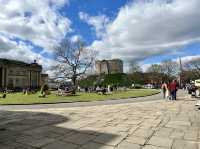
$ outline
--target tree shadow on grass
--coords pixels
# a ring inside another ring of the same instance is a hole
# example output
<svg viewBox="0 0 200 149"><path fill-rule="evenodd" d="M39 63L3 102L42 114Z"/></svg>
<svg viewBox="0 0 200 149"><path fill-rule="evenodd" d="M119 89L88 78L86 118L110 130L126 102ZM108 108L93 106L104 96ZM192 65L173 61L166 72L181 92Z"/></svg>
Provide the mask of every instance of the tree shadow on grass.
<svg viewBox="0 0 200 149"><path fill-rule="evenodd" d="M65 126L70 120L66 117L59 115L46 113L36 112L26 112L0 111L0 149L8 149L6 148L13 149L50 149L99 149L103 147L113 139L118 136L112 134L108 134L100 132L94 131L88 131L72 129L67 128L68 125ZM63 125L65 127L58 127Z"/></svg>

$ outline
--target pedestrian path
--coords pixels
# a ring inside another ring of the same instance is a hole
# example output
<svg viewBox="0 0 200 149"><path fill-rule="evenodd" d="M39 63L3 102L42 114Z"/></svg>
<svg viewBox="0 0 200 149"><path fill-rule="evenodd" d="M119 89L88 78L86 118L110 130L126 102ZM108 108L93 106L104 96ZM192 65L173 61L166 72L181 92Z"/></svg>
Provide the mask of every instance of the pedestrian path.
<svg viewBox="0 0 200 149"><path fill-rule="evenodd" d="M0 148L5 149L57 149L55 148L62 149L200 149L200 111L194 106L196 102L194 99L190 98L183 92L179 92L178 99L177 101L172 101L158 100L142 102L128 103L109 105L100 105L84 107L74 107L68 108L62 107L58 108L34 109L26 109L4 110L0 112Z"/></svg>

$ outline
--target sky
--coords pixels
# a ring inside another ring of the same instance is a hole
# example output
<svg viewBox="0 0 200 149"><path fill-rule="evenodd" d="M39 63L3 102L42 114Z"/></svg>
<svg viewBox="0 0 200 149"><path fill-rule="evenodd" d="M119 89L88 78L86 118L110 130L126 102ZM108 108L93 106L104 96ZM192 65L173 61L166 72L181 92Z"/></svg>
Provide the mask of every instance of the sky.
<svg viewBox="0 0 200 149"><path fill-rule="evenodd" d="M152 63L159 63L165 60L176 60L181 57L184 62L200 59L200 13L199 9L200 5L200 0L111 0L0 0L0 58L4 58L15 59L27 62L32 62L36 59L39 64L43 65L44 70L48 73L50 68L55 62L52 57L55 46L59 44L62 39L67 38L73 41L79 39L83 40L88 48L98 51L97 59L108 59L119 58L123 60L125 64L125 71L128 70L127 65L129 61L138 61L145 71Z"/></svg>

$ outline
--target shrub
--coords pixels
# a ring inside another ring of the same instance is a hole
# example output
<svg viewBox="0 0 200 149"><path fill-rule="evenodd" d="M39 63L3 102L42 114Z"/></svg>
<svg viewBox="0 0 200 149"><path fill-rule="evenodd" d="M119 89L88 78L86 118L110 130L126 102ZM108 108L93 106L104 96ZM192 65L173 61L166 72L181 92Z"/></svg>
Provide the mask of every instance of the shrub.
<svg viewBox="0 0 200 149"><path fill-rule="evenodd" d="M80 86L86 88L84 87L100 86L109 86L107 85L116 86L130 86L131 84L131 82L128 77L127 74L120 73L118 74L104 74L97 76L99 75L95 75L89 76L87 78L80 80L79 84Z"/></svg>

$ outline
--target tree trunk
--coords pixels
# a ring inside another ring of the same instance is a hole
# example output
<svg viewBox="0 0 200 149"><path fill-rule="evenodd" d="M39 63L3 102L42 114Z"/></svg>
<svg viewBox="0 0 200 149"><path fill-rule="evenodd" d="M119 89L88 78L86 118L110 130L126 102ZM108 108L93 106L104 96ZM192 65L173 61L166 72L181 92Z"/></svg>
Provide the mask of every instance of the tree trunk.
<svg viewBox="0 0 200 149"><path fill-rule="evenodd" d="M73 89L73 90L72 94L76 94L77 85L76 82L76 77L74 77L76 76L72 77Z"/></svg>

